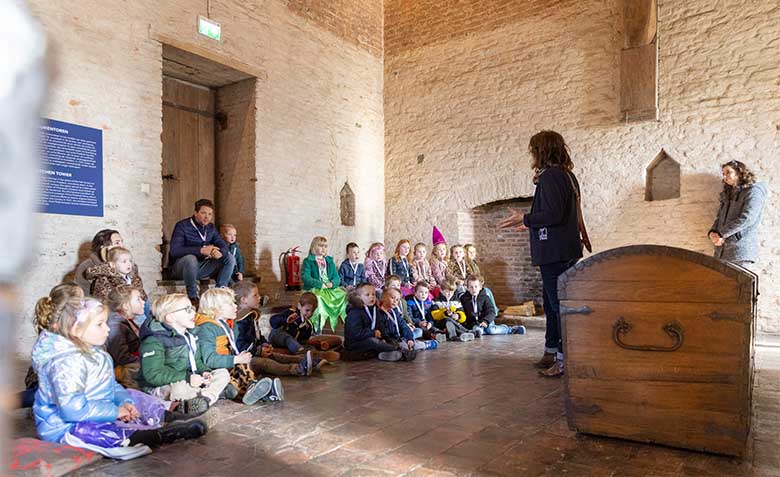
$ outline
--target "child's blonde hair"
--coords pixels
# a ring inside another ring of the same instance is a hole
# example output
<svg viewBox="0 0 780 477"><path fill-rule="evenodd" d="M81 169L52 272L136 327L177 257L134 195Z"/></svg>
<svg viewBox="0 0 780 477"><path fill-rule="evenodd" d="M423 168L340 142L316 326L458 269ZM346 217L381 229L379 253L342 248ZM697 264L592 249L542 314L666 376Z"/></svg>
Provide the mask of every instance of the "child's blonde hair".
<svg viewBox="0 0 780 477"><path fill-rule="evenodd" d="M130 256L132 262L132 256L131 252L127 249L122 247L114 247L107 251L106 256L106 261L110 263L115 263L122 255L126 255Z"/></svg>
<svg viewBox="0 0 780 477"><path fill-rule="evenodd" d="M383 243L379 242L375 242L370 245L370 246L366 253L366 257L371 259L374 252L374 251L379 250L384 250L384 246Z"/></svg>
<svg viewBox="0 0 780 477"><path fill-rule="evenodd" d="M411 242L407 239L401 239L397 244L395 248L394 254L394 258L397 260L401 260L400 249L400 248L405 242L410 248L410 253L411 251ZM409 253L404 257L408 260L406 261L411 261L411 257L410 257Z"/></svg>
<svg viewBox="0 0 780 477"><path fill-rule="evenodd" d="M328 242L326 237L322 236L316 236L312 239L309 250L309 254L314 254L314 249L316 246L327 245Z"/></svg>
<svg viewBox="0 0 780 477"><path fill-rule="evenodd" d="M87 298L83 300L71 299L64 303L60 308L58 313L54 315L52 323L50 321L49 331L56 333L66 338L75 344L83 353L87 354L91 352L91 346L83 341L79 336L79 332L86 328L92 321L95 317L108 312L103 303L93 298Z"/></svg>
<svg viewBox="0 0 780 477"><path fill-rule="evenodd" d="M81 301L84 295L83 291L79 285L73 282L64 282L57 285L50 290L49 295L38 300L35 306L35 314L33 318L33 324L35 328L36 334L40 334L43 330L51 330L51 326L53 317L57 316L62 312L62 308L68 301L75 300Z"/></svg>
<svg viewBox="0 0 780 477"><path fill-rule="evenodd" d="M437 250L442 249L444 250L444 255L443 259L447 259L448 257L448 251L446 243L441 243L434 245L432 248L432 255L435 256Z"/></svg>
<svg viewBox="0 0 780 477"><path fill-rule="evenodd" d="M416 254L417 250L422 248L426 250L427 253L427 246L426 244L422 242L419 242L414 245L413 252L412 250L413 255Z"/></svg>
<svg viewBox="0 0 780 477"><path fill-rule="evenodd" d="M151 306L151 311L155 319L162 323L165 323L165 317L175 311L179 307L177 303L181 301L185 301L191 304L190 300L186 294L178 293L163 295L154 301Z"/></svg>
<svg viewBox="0 0 780 477"><path fill-rule="evenodd" d="M233 306L235 303L235 294L233 290L229 288L212 288L207 290L200 296L200 300L198 310L200 314L218 318L223 307Z"/></svg>
<svg viewBox="0 0 780 477"><path fill-rule="evenodd" d="M440 290L443 291L455 291L457 288L455 281L451 280L445 280L440 286Z"/></svg>
<svg viewBox="0 0 780 477"><path fill-rule="evenodd" d="M120 285L110 291L107 298L107 303L108 307L111 311L126 315L128 311L130 302L134 292L141 294L142 290L138 288L127 285Z"/></svg>
<svg viewBox="0 0 780 477"><path fill-rule="evenodd" d="M231 229L237 231L236 227L234 225L227 223L221 225L219 231L220 229L220 234L223 235L227 232L226 231Z"/></svg>

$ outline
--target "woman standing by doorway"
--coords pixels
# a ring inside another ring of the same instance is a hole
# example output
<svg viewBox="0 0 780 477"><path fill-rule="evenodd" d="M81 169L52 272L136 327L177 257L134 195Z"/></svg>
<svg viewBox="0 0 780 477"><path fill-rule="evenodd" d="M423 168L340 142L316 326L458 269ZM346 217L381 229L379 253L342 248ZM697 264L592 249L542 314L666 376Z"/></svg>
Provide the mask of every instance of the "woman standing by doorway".
<svg viewBox="0 0 780 477"><path fill-rule="evenodd" d="M559 276L582 257L583 241L580 237L581 223L579 201L580 194L578 182L572 171L573 164L563 137L555 131L541 131L531 138L529 144L536 188L530 213L524 214L510 209L512 214L498 224L503 228L516 227L522 230L529 230L532 264L540 268L543 285L543 305L546 316L545 350L542 359L534 365L540 369L540 374L545 377L561 377L564 372L563 351L557 281Z"/></svg>
<svg viewBox="0 0 780 477"><path fill-rule="evenodd" d="M715 257L750 269L758 258L758 228L767 194L766 184L755 181L756 177L743 162L733 160L722 165L721 169L724 185L720 197L720 206L714 222L708 233L709 238L715 247L714 252Z"/></svg>

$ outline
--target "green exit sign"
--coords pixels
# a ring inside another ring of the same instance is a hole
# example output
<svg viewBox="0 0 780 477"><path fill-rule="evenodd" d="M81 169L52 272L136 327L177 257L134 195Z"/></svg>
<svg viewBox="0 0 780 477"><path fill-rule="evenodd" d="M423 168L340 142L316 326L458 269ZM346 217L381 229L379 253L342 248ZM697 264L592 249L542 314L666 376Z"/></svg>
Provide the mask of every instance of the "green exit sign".
<svg viewBox="0 0 780 477"><path fill-rule="evenodd" d="M202 16L198 16L198 32L202 35L206 36L214 40L220 41L221 37L221 28L220 24Z"/></svg>

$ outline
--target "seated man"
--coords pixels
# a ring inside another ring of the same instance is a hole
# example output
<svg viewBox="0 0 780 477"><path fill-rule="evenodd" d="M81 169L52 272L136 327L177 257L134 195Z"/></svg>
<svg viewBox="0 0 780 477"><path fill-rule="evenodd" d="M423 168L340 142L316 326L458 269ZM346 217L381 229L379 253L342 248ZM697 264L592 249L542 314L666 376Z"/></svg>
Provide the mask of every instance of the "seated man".
<svg viewBox="0 0 780 477"><path fill-rule="evenodd" d="M228 245L221 237L213 224L214 203L207 199L200 199L195 204L195 214L176 223L171 237L169 257L173 262L171 268L172 276L177 279L184 279L187 293L191 301L195 302L199 299L198 280L216 276L216 287L223 287L227 286L235 267L235 258L228 251Z"/></svg>

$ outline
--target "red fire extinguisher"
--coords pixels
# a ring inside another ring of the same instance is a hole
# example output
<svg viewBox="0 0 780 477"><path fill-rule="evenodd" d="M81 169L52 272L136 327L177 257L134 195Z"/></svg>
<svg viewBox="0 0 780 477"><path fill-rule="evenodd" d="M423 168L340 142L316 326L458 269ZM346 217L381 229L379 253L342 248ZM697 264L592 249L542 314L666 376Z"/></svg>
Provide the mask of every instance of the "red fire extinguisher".
<svg viewBox="0 0 780 477"><path fill-rule="evenodd" d="M301 275L301 260L299 256L298 245L282 253L279 258L280 269L284 275L285 290L300 290L302 286Z"/></svg>

